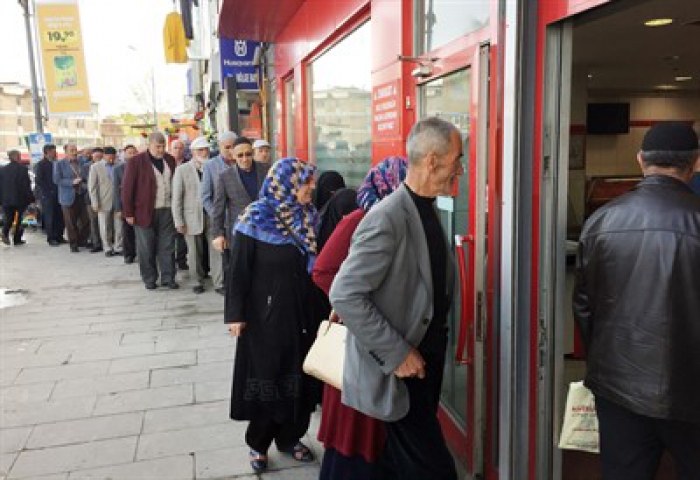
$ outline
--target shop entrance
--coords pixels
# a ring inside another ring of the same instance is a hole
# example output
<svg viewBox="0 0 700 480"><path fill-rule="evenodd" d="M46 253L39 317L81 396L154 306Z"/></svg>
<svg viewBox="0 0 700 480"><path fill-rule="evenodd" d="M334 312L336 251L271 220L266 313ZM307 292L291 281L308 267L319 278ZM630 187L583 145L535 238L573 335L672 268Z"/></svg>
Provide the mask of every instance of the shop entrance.
<svg viewBox="0 0 700 480"><path fill-rule="evenodd" d="M633 188L643 178L635 159L644 134L655 122L671 120L700 124L700 22L696 0L626 0L613 3L548 26L545 50L545 102L543 119L542 202L540 311L539 342L540 346L537 425L538 437L538 478L573 480L595 480L601 478L598 454L561 450L557 448L569 382L585 378L585 352L575 332L571 303L577 242L584 222L596 209ZM665 457L657 480L675 478L671 460Z"/></svg>
<svg viewBox="0 0 700 480"><path fill-rule="evenodd" d="M422 116L436 116L449 121L458 127L465 142L463 146L465 173L460 179L458 194L454 197L438 197L437 206L441 221L458 264L459 278L455 294L455 300L447 323L450 328L448 350L444 375L440 416L445 433L453 453L471 476L481 474L483 469L484 389L483 377L484 363L485 279L486 258L486 214L487 156L488 76L489 46L482 46L474 56L473 62L463 69L425 83L418 89Z"/></svg>

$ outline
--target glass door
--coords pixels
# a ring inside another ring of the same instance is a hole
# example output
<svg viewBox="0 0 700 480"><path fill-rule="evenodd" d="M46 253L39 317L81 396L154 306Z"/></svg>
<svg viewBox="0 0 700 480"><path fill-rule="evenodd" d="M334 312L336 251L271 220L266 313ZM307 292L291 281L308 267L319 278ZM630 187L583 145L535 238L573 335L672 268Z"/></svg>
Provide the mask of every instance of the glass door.
<svg viewBox="0 0 700 480"><path fill-rule="evenodd" d="M488 83L488 47L483 47L481 53L467 68L427 82L420 87L421 116L437 116L453 123L460 130L463 139L465 172L453 197L439 197L436 203L441 222L449 240L458 266L455 300L448 321L450 331L443 385L440 417L446 437L453 452L470 474L481 474L483 461L483 330L486 253L486 202Z"/></svg>

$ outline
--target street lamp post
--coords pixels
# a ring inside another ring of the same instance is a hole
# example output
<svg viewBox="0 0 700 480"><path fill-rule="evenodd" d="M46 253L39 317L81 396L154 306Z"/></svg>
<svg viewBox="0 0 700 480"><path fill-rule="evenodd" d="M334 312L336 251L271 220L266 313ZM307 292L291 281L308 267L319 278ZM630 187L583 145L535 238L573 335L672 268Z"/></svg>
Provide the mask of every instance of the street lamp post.
<svg viewBox="0 0 700 480"><path fill-rule="evenodd" d="M151 77L152 99L153 117L154 131L158 131L157 108L156 89L155 74L153 65L151 63L150 72ZM133 45L128 45L129 49L137 53L139 52L139 49Z"/></svg>
<svg viewBox="0 0 700 480"><path fill-rule="evenodd" d="M31 26L29 7L29 0L18 0L19 3L24 11L29 59L29 65L31 78L33 103L36 128L38 133L43 133L43 122L41 108L41 101L39 95L37 78L35 68L35 64Z"/></svg>

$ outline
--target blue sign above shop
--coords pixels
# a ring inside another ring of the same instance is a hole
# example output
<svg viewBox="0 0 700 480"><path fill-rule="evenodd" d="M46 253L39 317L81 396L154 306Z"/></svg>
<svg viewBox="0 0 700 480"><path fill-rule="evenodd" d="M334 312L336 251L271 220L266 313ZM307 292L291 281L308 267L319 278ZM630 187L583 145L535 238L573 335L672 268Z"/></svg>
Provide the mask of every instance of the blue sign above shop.
<svg viewBox="0 0 700 480"><path fill-rule="evenodd" d="M236 79L237 90L254 91L260 90L258 82L260 71L259 67L253 64L256 49L261 48L261 43L253 41L231 39L221 37L220 42L221 74L222 74L221 84L223 89L226 84L226 78L232 77Z"/></svg>

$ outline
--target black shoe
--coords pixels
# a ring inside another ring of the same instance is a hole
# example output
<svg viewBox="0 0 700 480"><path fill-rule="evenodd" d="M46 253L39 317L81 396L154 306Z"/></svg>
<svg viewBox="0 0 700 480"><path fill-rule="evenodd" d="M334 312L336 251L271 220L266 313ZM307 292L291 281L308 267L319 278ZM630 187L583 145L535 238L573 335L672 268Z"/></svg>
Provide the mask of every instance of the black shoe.
<svg viewBox="0 0 700 480"><path fill-rule="evenodd" d="M103 248L99 246L98 246L90 249L90 253L97 253L103 251Z"/></svg>
<svg viewBox="0 0 700 480"><path fill-rule="evenodd" d="M149 283L145 283L145 288L149 290L154 290L157 288L156 284L152 282L147 282Z"/></svg>
<svg viewBox="0 0 700 480"><path fill-rule="evenodd" d="M80 250L79 249L77 246L71 246L70 249L71 252L74 253L79 253Z"/></svg>
<svg viewBox="0 0 700 480"><path fill-rule="evenodd" d="M60 242L56 240L52 240L48 241L48 244L53 247L56 247L60 245Z"/></svg>
<svg viewBox="0 0 700 480"><path fill-rule="evenodd" d="M135 259L133 258L135 257L125 257L124 262L126 264L133 264Z"/></svg>
<svg viewBox="0 0 700 480"><path fill-rule="evenodd" d="M222 287L222 288L215 289L215 292L219 294L220 295L224 296L226 292L226 289Z"/></svg>
<svg viewBox="0 0 700 480"><path fill-rule="evenodd" d="M196 294L200 294L204 293L205 289L202 285L198 285L194 287L193 288L193 292Z"/></svg>
<svg viewBox="0 0 700 480"><path fill-rule="evenodd" d="M65 244L69 242L64 238L60 238L57 240L59 244Z"/></svg>
<svg viewBox="0 0 700 480"><path fill-rule="evenodd" d="M26 244L26 241L22 240L18 240L14 241L14 243L15 246L20 246Z"/></svg>
<svg viewBox="0 0 700 480"><path fill-rule="evenodd" d="M105 252L105 257L110 257L114 256L114 252L111 250L109 250Z"/></svg>
<svg viewBox="0 0 700 480"><path fill-rule="evenodd" d="M114 251L113 254L115 256L122 256L123 254L123 252L121 251Z"/></svg>
<svg viewBox="0 0 700 480"><path fill-rule="evenodd" d="M179 284L174 281L169 281L171 282L165 282L161 284L164 287L166 287L172 290L179 289Z"/></svg>
<svg viewBox="0 0 700 480"><path fill-rule="evenodd" d="M0 239L4 245L10 245L10 241L8 237L4 235L0 235Z"/></svg>
<svg viewBox="0 0 700 480"><path fill-rule="evenodd" d="M187 263L183 261L184 262L178 262L178 268L179 270L188 271L189 269L189 267Z"/></svg>

